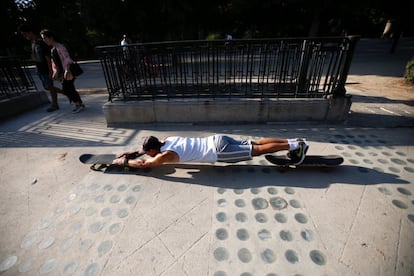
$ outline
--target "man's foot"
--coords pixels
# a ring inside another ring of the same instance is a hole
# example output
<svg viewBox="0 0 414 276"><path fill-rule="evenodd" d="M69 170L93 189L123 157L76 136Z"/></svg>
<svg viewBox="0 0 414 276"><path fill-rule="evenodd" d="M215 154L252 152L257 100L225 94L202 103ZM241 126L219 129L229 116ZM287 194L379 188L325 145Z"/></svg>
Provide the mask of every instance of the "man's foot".
<svg viewBox="0 0 414 276"><path fill-rule="evenodd" d="M76 106L72 111L72 113L78 113L84 109L85 107L85 105L83 104L78 104L80 105L76 105Z"/></svg>
<svg viewBox="0 0 414 276"><path fill-rule="evenodd" d="M53 112L58 110L60 108L57 106L50 106L47 110L47 112Z"/></svg>
<svg viewBox="0 0 414 276"><path fill-rule="evenodd" d="M289 151L288 156L292 161L294 165L298 165L302 163L305 158L307 151L309 147L305 139L301 138L299 138L297 139L299 146L299 148L295 150Z"/></svg>

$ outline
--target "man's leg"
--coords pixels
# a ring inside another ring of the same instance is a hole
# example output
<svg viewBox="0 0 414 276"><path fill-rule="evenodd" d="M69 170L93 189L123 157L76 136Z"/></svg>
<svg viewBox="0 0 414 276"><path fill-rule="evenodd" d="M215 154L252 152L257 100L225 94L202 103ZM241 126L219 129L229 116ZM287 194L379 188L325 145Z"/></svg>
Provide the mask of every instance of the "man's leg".
<svg viewBox="0 0 414 276"><path fill-rule="evenodd" d="M52 112L58 110L59 108L57 98L57 92L54 86L53 85L53 81L49 75L47 74L39 74L39 77L43 85L44 89L50 91L51 99L51 105L47 110L48 112Z"/></svg>
<svg viewBox="0 0 414 276"><path fill-rule="evenodd" d="M290 147L288 139L278 138L264 138L254 141L252 141L252 156L257 156L269 153L273 153L279 151L286 150L290 150Z"/></svg>
<svg viewBox="0 0 414 276"><path fill-rule="evenodd" d="M272 143L284 143L288 141L288 139L281 138L267 137L268 138L264 138L257 140L253 141L252 139L252 144L256 144L261 145Z"/></svg>
<svg viewBox="0 0 414 276"><path fill-rule="evenodd" d="M304 160L306 153L308 149L308 146L304 139L296 139L298 138L293 139L273 138L263 138L256 141L252 141L252 156L257 156L269 153L273 153L279 151L286 150L290 150L289 156L296 164L300 164Z"/></svg>
<svg viewBox="0 0 414 276"><path fill-rule="evenodd" d="M50 86L52 87L49 87L49 89L51 96L52 102L51 106L54 107L58 107L58 100L57 91L54 86Z"/></svg>
<svg viewBox="0 0 414 276"><path fill-rule="evenodd" d="M55 86L53 86L53 88L56 92L57 93L64 94L62 89L59 88Z"/></svg>
<svg viewBox="0 0 414 276"><path fill-rule="evenodd" d="M65 95L68 99L70 104L72 103L72 99L71 98L69 94L68 96L68 93L59 88L54 86L55 91L59 94Z"/></svg>

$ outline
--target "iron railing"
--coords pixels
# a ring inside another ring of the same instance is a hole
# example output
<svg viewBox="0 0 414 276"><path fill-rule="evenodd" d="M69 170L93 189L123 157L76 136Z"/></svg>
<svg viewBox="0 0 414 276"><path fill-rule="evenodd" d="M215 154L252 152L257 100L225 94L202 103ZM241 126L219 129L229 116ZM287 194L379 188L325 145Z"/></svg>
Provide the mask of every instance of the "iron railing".
<svg viewBox="0 0 414 276"><path fill-rule="evenodd" d="M21 60L17 57L0 57L0 100L15 97L29 92L36 91L36 86L34 81L27 67L22 64Z"/></svg>
<svg viewBox="0 0 414 276"><path fill-rule="evenodd" d="M100 46L96 48L100 58L109 94L109 100L119 99L126 100L146 100L184 98L256 98L260 99L295 98L321 98L329 95L342 96L346 93L344 87L355 47L357 37L327 37L323 38L290 38L261 40L203 41L189 41L134 44L126 46Z"/></svg>

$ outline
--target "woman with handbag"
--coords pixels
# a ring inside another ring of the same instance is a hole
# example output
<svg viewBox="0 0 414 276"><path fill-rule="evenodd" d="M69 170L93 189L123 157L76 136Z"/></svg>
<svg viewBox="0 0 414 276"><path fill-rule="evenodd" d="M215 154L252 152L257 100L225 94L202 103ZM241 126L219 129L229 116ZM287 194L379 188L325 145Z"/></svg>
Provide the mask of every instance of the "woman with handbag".
<svg viewBox="0 0 414 276"><path fill-rule="evenodd" d="M46 44L52 47L51 51L52 61L52 69L53 73L52 77L54 80L58 80L62 82L62 89L68 96L71 101L75 103L76 107L73 109L73 113L77 113L84 109L85 107L81 99L79 94L75 88L74 83L75 78L71 72L70 69L71 64L74 63L70 56L68 51L64 45L58 42L54 33L49 30L45 29L40 32L42 37Z"/></svg>

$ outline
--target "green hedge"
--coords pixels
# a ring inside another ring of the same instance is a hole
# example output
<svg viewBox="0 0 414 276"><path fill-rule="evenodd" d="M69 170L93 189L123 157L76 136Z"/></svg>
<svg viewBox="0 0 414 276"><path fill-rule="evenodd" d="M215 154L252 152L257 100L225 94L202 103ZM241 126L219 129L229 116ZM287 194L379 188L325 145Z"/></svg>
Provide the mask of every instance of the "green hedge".
<svg viewBox="0 0 414 276"><path fill-rule="evenodd" d="M407 83L414 83L414 57L407 63L405 71L404 78Z"/></svg>

